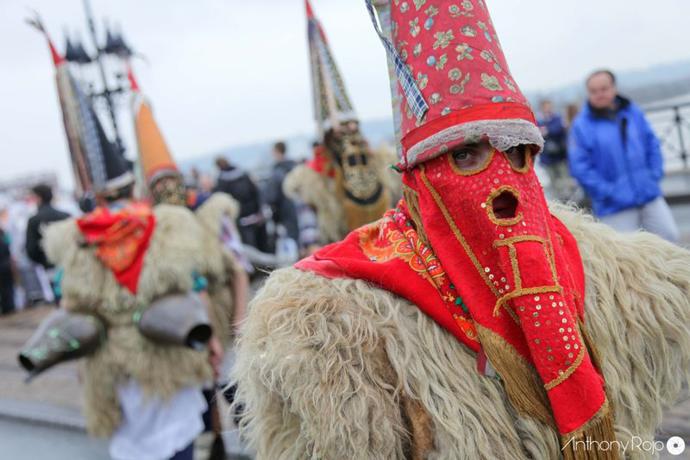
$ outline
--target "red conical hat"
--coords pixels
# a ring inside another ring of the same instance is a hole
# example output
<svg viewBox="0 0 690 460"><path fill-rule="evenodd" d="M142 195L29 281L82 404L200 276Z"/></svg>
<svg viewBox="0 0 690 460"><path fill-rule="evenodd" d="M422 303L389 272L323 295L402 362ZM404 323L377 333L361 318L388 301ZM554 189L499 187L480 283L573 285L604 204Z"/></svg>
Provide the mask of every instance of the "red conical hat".
<svg viewBox="0 0 690 460"><path fill-rule="evenodd" d="M512 77L484 0L442 0L431 2L424 0L410 0L391 3L392 36L393 46L388 48L390 54L406 68L407 79L398 72L400 99L403 166L409 167L435 157L461 143L486 138L499 150L503 151L520 144L533 144L541 148L543 140L527 101Z"/></svg>

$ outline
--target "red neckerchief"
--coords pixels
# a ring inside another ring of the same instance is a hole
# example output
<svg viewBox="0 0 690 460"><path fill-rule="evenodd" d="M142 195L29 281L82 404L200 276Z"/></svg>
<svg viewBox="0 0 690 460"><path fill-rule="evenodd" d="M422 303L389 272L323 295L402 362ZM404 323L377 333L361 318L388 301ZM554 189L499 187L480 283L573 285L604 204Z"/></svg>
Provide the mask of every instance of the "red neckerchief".
<svg viewBox="0 0 690 460"><path fill-rule="evenodd" d="M87 244L91 245L96 247L96 256L114 275L119 284L128 289L131 293L136 294L140 275L143 265L143 260L155 226L155 218L149 206L141 203L133 203L117 211L112 211L104 207L100 207L78 220L77 224Z"/></svg>
<svg viewBox="0 0 690 460"><path fill-rule="evenodd" d="M430 248L423 243L409 218L405 204L401 199L396 209L389 210L380 220L351 232L343 241L326 246L311 256L298 262L295 266L302 270L311 271L330 278L344 278L363 279L409 300L474 351L478 351L479 347L474 326L467 309Z"/></svg>
<svg viewBox="0 0 690 460"><path fill-rule="evenodd" d="M306 162L306 166L307 166L316 172L324 176L331 178L335 178L335 171L331 164L324 146L318 146L314 151L314 157L310 160Z"/></svg>

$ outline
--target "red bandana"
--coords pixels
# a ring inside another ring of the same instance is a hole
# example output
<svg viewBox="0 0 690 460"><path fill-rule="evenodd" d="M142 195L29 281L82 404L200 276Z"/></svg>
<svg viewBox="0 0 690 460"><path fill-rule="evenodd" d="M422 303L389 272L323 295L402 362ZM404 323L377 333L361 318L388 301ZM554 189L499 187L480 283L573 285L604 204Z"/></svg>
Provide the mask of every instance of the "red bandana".
<svg viewBox="0 0 690 460"><path fill-rule="evenodd" d="M367 280L410 301L474 351L480 348L473 322L465 305L432 251L420 238L409 217L405 203L401 200L396 209L390 210L378 221L353 231L341 242L326 246L311 256L297 263L295 267L331 278L342 277Z"/></svg>
<svg viewBox="0 0 690 460"><path fill-rule="evenodd" d="M136 294L144 257L155 226L155 218L149 206L139 203L134 203L120 210L113 212L107 208L101 207L77 221L78 226L86 241L89 245L96 246L96 255L103 264L111 270L119 284L127 288L131 293Z"/></svg>
<svg viewBox="0 0 690 460"><path fill-rule="evenodd" d="M310 160L306 162L307 166L316 172L324 176L331 178L335 178L335 170L332 165L329 158L324 146L319 146L314 149L314 157Z"/></svg>

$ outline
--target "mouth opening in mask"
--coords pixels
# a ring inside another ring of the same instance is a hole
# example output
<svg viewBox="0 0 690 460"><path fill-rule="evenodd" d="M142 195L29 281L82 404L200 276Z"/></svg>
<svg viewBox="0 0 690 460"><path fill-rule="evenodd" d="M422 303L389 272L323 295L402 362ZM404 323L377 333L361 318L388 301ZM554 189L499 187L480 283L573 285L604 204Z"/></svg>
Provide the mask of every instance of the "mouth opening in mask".
<svg viewBox="0 0 690 460"><path fill-rule="evenodd" d="M492 199L490 204L494 217L499 220L506 219L513 219L517 216L518 198L511 190L504 190Z"/></svg>

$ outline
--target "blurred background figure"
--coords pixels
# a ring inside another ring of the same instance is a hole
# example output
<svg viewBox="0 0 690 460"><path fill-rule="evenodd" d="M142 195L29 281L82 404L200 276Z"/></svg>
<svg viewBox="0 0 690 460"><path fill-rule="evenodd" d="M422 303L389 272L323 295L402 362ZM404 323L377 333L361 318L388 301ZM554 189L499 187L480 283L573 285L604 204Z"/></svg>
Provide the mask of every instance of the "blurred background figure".
<svg viewBox="0 0 690 460"><path fill-rule="evenodd" d="M630 100L618 94L615 75L610 70L597 70L586 79L588 102L573 122L569 140L569 160L571 172L591 198L594 215L603 222L622 232L632 232L642 228L673 242L677 242L679 238L678 229L660 188L660 182L664 175L662 155L659 142L641 109Z"/></svg>
<svg viewBox="0 0 690 460"><path fill-rule="evenodd" d="M317 213L316 209L311 205L302 200L296 195L291 197L296 207L299 229L299 244L302 257L310 255L320 247L320 240L321 238ZM311 143L311 148L314 155L312 159L302 161L300 166L305 167L309 166L312 170L323 170L326 165L324 157L316 154L322 150L321 144L317 141ZM313 163L321 160L321 166L314 166Z"/></svg>
<svg viewBox="0 0 690 460"><path fill-rule="evenodd" d="M218 157L215 162L219 172L214 192L223 192L232 196L240 205L240 212L238 220L238 227L243 243L266 253L272 252L268 240L265 218L261 210L261 197L258 187L246 172L233 165L225 157Z"/></svg>
<svg viewBox="0 0 690 460"><path fill-rule="evenodd" d="M272 169L271 174L265 189L267 203L271 208L273 219L276 225L283 225L287 236L297 242L299 241L299 228L296 207L292 200L287 197L283 191L283 183L287 174L296 166L296 162L287 157L287 148L285 143L281 141L275 143L272 151L274 162Z"/></svg>
<svg viewBox="0 0 690 460"><path fill-rule="evenodd" d="M568 170L567 155L567 131L562 116L555 111L551 100L545 99L540 102L540 112L538 120L539 127L545 140L544 149L539 157L541 166L547 171L550 180L549 189L552 197L560 201L568 201L573 190L573 181Z"/></svg>
<svg viewBox="0 0 690 460"><path fill-rule="evenodd" d="M59 210L53 206L53 192L51 186L44 184L40 184L32 187L32 192L35 196L37 200L37 212L28 221L26 231L26 252L29 258L35 263L40 265L46 269L50 269L54 267L47 259L42 247L43 231L46 225L69 218L69 214Z"/></svg>
<svg viewBox="0 0 690 460"><path fill-rule="evenodd" d="M0 315L6 315L14 312L15 308L14 290L15 278L15 269L10 247L10 241L9 236L0 226Z"/></svg>
<svg viewBox="0 0 690 460"><path fill-rule="evenodd" d="M568 131L571 127L580 110L579 105L575 103L567 104L565 111L565 118L566 124Z"/></svg>
<svg viewBox="0 0 690 460"><path fill-rule="evenodd" d="M53 190L49 184L38 184L31 189L33 197L36 201L37 209L36 213L28 220L26 228L25 247L26 254L30 262L23 271L25 285L27 285L27 292L31 293L33 290L40 291L42 300L46 302L52 302L59 303L55 293L60 291L54 289L55 268L47 259L42 245L43 235L47 225L69 218L70 214L56 209L53 205ZM32 284L37 285L32 290Z"/></svg>

